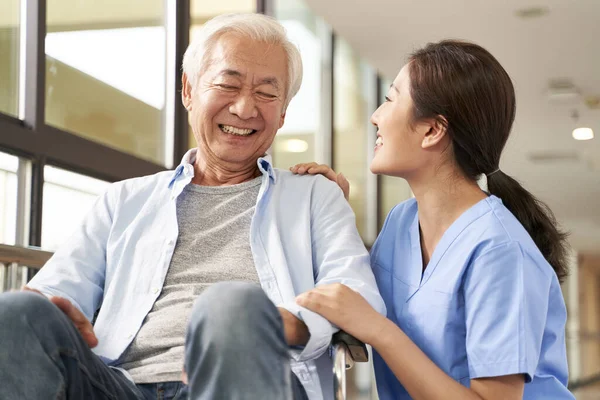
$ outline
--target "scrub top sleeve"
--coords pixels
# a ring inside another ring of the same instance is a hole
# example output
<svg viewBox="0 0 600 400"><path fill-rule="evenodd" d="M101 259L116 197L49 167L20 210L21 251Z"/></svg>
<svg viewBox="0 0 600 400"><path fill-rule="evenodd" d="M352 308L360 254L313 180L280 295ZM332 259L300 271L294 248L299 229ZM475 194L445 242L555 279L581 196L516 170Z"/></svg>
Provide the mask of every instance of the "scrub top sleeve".
<svg viewBox="0 0 600 400"><path fill-rule="evenodd" d="M548 307L551 280L533 260L525 254L518 242L509 242L495 247L485 252L473 261L466 273L463 287L465 303L466 335L466 345L470 379L518 374L524 374L526 382L531 382L539 360Z"/></svg>

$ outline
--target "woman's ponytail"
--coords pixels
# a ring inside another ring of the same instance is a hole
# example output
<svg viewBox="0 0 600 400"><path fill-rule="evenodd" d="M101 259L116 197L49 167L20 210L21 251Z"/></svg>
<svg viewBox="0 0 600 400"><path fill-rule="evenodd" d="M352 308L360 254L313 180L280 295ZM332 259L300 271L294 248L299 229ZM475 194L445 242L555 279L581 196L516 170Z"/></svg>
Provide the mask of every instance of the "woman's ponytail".
<svg viewBox="0 0 600 400"><path fill-rule="evenodd" d="M500 170L488 175L488 191L501 199L504 205L508 208L524 227L532 238L539 249L554 270L561 283L568 274L568 251L567 234L559 229L554 215L547 205L539 200L525 189L520 183Z"/></svg>

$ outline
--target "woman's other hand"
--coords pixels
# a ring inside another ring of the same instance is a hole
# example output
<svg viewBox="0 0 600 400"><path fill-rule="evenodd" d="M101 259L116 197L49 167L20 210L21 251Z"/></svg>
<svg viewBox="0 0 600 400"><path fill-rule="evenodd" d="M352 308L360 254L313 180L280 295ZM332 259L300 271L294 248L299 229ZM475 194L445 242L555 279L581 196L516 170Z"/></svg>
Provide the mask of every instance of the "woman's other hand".
<svg viewBox="0 0 600 400"><path fill-rule="evenodd" d="M320 174L324 176L332 181L337 183L342 190L347 201L349 199L349 195L350 187L349 183L342 173L337 174L328 166L324 164L318 164L313 162L309 163L298 164L290 168L290 171L296 174L302 175L307 174L313 175Z"/></svg>
<svg viewBox="0 0 600 400"><path fill-rule="evenodd" d="M349 334L366 343L372 343L384 326L386 318L380 314L359 294L345 285L338 283L320 286L300 295L296 298L297 304L319 314L338 327Z"/></svg>

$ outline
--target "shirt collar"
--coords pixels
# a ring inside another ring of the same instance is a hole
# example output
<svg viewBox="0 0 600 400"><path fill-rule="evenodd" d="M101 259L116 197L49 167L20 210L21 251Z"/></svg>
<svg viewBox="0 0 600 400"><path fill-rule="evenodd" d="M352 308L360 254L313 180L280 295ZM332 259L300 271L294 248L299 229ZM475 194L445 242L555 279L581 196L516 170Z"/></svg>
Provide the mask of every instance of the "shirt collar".
<svg viewBox="0 0 600 400"><path fill-rule="evenodd" d="M181 189L188 184L194 178L194 169L193 165L197 156L197 148L193 148L186 152L177 168L174 170L168 187L175 191L178 187L182 186ZM275 185L276 181L276 175L272 163L272 158L270 154L266 154L258 159L257 162L258 167L262 174L268 176L272 180ZM182 191L179 190L175 197Z"/></svg>

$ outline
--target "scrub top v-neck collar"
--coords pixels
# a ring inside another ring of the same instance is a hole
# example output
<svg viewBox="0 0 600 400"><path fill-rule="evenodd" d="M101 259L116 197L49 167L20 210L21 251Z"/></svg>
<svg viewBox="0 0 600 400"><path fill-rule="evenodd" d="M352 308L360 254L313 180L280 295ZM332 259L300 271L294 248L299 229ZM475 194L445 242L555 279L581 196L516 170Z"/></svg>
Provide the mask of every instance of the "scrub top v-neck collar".
<svg viewBox="0 0 600 400"><path fill-rule="evenodd" d="M407 301L418 292L420 288L424 286L432 275L447 251L454 242L465 229L471 224L486 213L491 211L490 201L500 200L493 195L481 200L468 209L456 219L444 233L432 254L426 269L423 272L423 262L421 246L418 210L410 227L411 249L412 260L409 273L410 285L409 294Z"/></svg>

